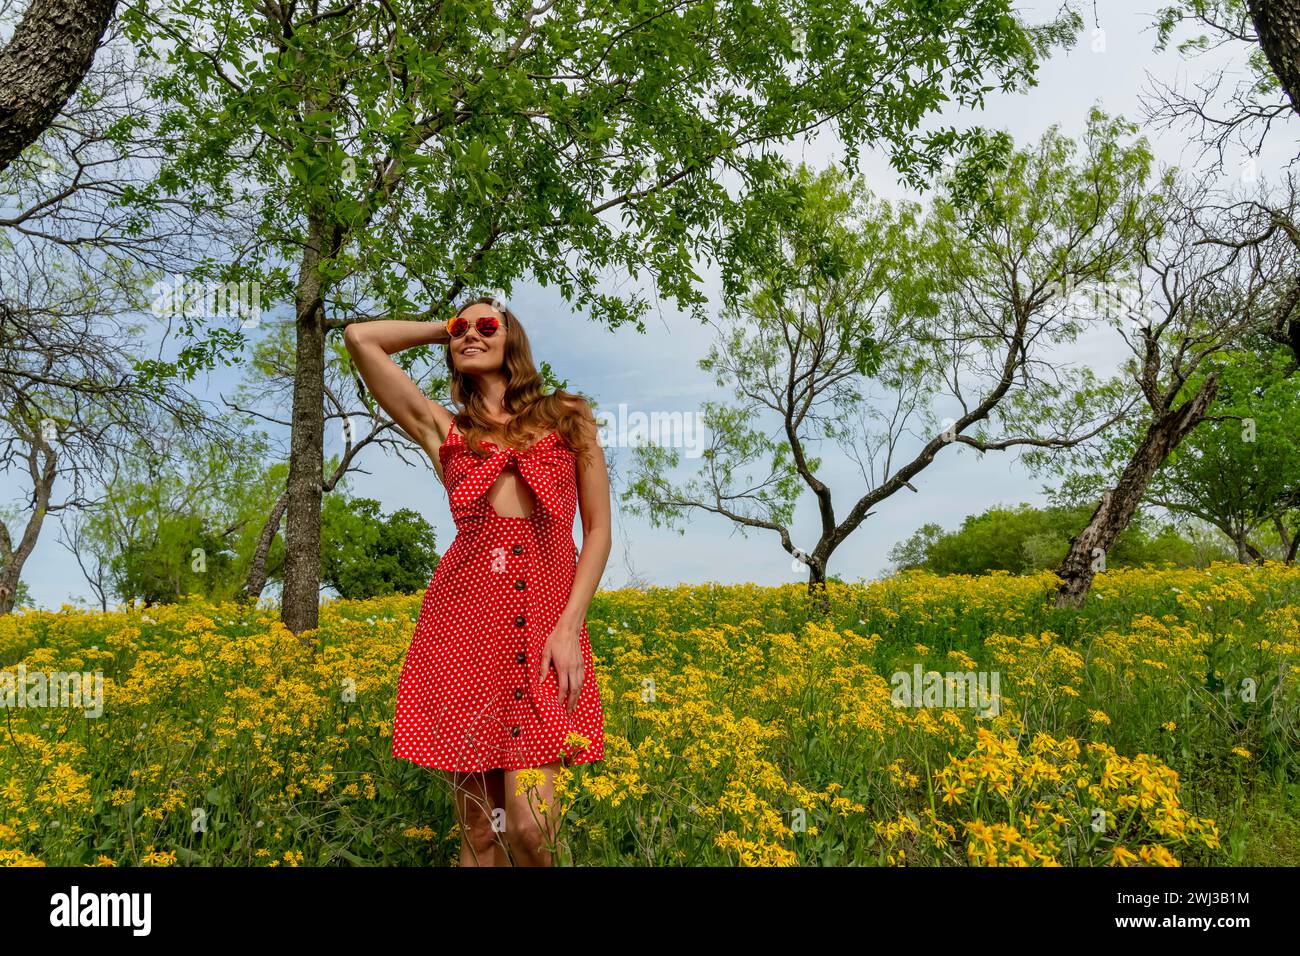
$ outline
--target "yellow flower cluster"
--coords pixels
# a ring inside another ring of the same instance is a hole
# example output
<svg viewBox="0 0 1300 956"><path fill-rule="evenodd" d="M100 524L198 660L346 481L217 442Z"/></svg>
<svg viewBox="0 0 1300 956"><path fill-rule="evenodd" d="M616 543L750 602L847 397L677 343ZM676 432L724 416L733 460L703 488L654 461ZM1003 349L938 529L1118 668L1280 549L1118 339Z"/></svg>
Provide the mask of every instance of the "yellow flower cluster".
<svg viewBox="0 0 1300 956"><path fill-rule="evenodd" d="M977 727L974 751L964 757L951 756L948 764L934 772L933 791L940 796L938 806L966 835L966 855L973 864L1018 866L1075 864L1101 858L1109 862L1132 862L1132 846L1140 851L1133 860L1161 865L1179 865L1170 847L1197 844L1212 851L1220 846L1219 831L1213 821L1189 814L1180 804L1178 774L1147 753L1126 759L1107 744L1094 742L1082 746L1073 736L1059 739L1044 733L1036 734L1022 751L1018 741ZM889 853L906 829L897 827L897 822L877 831ZM912 834L934 836L934 824L926 834L912 826Z"/></svg>

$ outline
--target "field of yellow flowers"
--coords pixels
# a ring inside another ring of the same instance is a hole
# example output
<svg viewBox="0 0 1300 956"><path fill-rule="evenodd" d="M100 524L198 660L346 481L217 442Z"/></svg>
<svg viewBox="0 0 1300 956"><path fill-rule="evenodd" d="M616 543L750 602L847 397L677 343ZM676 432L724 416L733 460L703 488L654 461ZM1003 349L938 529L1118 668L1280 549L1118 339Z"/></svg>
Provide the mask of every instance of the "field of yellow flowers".
<svg viewBox="0 0 1300 956"><path fill-rule="evenodd" d="M1051 575L964 577L909 573L877 582L829 585L829 615L811 612L805 586L714 585L599 592L587 617L606 714L606 760L561 772L555 812L564 817L557 863L588 865L1196 865L1300 864L1300 568L1272 564L1189 570L1114 570L1101 575L1084 611L1050 609ZM422 595L324 605L312 648L285 631L273 610L196 602L115 613L29 611L0 619L0 672L103 672L103 715L57 706L4 708L0 755L0 863L25 865L444 865L455 861L459 840L448 786L438 773L390 756L396 681ZM898 706L893 674L997 673L996 714L968 706Z"/></svg>

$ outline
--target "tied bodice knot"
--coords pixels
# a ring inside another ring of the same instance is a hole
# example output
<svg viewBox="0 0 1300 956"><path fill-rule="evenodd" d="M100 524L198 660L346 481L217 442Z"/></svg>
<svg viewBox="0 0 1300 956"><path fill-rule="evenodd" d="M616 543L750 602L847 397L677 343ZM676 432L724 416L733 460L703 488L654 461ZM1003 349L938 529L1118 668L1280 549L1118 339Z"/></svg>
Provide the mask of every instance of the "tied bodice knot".
<svg viewBox="0 0 1300 956"><path fill-rule="evenodd" d="M553 497L558 470L563 463L566 450L555 441L559 432L553 431L522 452L510 446L500 447L489 441L483 442L496 448L488 457L476 460L472 467L459 476L448 492L453 514L462 514L473 510L476 503L481 500L484 512L492 511L486 499L487 493L507 465L514 465L518 473L533 493L538 507L550 512L554 510Z"/></svg>

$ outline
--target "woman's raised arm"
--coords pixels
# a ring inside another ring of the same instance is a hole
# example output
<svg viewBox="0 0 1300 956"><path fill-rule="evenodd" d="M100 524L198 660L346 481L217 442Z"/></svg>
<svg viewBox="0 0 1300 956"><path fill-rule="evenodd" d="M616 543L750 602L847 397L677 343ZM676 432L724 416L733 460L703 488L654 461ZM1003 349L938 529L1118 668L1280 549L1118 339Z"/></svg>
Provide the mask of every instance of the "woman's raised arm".
<svg viewBox="0 0 1300 956"><path fill-rule="evenodd" d="M391 353L419 345L446 344L450 341L444 321L387 320L355 321L344 328L344 342L360 375L380 406L417 444L424 448L436 465L436 447L445 437L445 426L439 426L435 416L435 403L429 400L405 371L392 360Z"/></svg>

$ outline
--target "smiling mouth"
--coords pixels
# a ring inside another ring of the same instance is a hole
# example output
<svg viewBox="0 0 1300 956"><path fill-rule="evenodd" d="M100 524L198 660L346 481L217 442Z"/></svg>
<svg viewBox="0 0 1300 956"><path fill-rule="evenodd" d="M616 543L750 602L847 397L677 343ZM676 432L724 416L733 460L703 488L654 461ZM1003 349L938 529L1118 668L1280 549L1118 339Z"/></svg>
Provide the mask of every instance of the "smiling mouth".
<svg viewBox="0 0 1300 956"><path fill-rule="evenodd" d="M463 355L480 354L486 350L478 347L471 347L466 349L462 353Z"/></svg>

